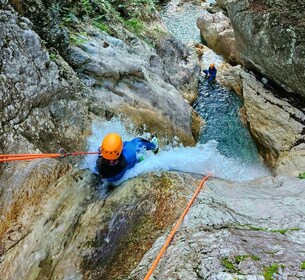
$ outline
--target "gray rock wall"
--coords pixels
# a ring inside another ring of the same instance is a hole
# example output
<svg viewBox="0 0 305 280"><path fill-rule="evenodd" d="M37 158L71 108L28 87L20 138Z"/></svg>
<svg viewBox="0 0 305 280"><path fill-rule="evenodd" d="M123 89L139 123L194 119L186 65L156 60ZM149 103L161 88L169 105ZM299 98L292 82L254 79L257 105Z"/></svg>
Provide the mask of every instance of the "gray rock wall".
<svg viewBox="0 0 305 280"><path fill-rule="evenodd" d="M278 177L274 178L264 178L238 185L231 182L225 182L210 178L201 192L156 268L151 278L158 279L183 279L187 280L206 279L212 280L221 279L266 279L267 271L276 279L282 280L290 278L305 278L305 272L301 267L305 256L302 247L304 240L304 223L301 218L305 213L300 198L304 196L304 182L295 178ZM156 241L151 250L147 252L140 263L127 280L143 279L164 243L168 234L162 236ZM275 269L269 270L272 265Z"/></svg>
<svg viewBox="0 0 305 280"><path fill-rule="evenodd" d="M127 37L133 36L132 43L128 44L122 40L112 37L89 25L87 34L80 44L71 45L67 50L65 60L54 47L50 53L44 42L33 29L37 28L33 22L17 13L8 3L3 3L0 12L0 84L0 150L5 153L57 152L61 147L69 151L82 151L86 149L86 137L90 134L92 120L99 117L100 122L107 117L123 114L129 123L133 121L140 129L146 126L149 131L156 133L167 142L171 142L174 136L179 136L182 143L193 145L201 127L201 118L195 114L190 105L182 98L184 86L188 83L179 83L179 77L183 76L186 81L192 76L190 87L195 86L197 72L191 71L196 68L196 62L181 45L181 53L190 59L189 63L184 63L177 75L171 77L174 85L170 84L165 64L153 49L134 36L126 31ZM19 173L26 167L32 168L37 163L17 162L8 164L1 164L0 205L1 211L11 211L9 205L14 203L15 196L21 200L27 197L29 189L39 186L39 181L28 186L25 178L20 178ZM177 58L175 66L179 64L182 58L172 45L172 56ZM79 162L81 158L76 158L69 161L73 163ZM48 174L42 173L47 182ZM36 9L37 18L41 9Z"/></svg>
<svg viewBox="0 0 305 280"><path fill-rule="evenodd" d="M234 31L237 46L247 67L254 68L289 91L293 91L305 98L305 53L304 36L305 32L304 23L304 1L288 1L276 0L272 1L262 0L258 1L244 0L240 1L236 0L230 0L225 3Z"/></svg>

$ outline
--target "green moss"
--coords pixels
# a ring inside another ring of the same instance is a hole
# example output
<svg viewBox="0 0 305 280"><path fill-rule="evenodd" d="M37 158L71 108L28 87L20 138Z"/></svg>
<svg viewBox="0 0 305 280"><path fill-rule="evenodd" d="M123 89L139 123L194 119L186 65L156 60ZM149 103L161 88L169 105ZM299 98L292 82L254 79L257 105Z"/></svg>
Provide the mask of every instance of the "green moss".
<svg viewBox="0 0 305 280"><path fill-rule="evenodd" d="M81 2L85 11L89 14L93 11L92 4L91 6L90 0L81 0Z"/></svg>
<svg viewBox="0 0 305 280"><path fill-rule="evenodd" d="M134 32L138 35L144 30L144 24L137 19L136 18L132 18L130 19L126 21L125 20L125 25L127 28L128 29Z"/></svg>
<svg viewBox="0 0 305 280"><path fill-rule="evenodd" d="M236 263L238 264L245 260L245 259L250 258L253 260L258 261L260 260L260 258L254 255L238 255L240 256L235 256L234 258Z"/></svg>
<svg viewBox="0 0 305 280"><path fill-rule="evenodd" d="M109 33L110 29L109 28L106 24L101 23L97 21L93 21L93 25L99 29L99 30L104 31L108 33Z"/></svg>
<svg viewBox="0 0 305 280"><path fill-rule="evenodd" d="M87 33L85 32L81 32L77 33L74 33L70 35L69 40L70 38L70 43L76 45L80 45L88 41L87 37Z"/></svg>
<svg viewBox="0 0 305 280"><path fill-rule="evenodd" d="M250 226L251 231L252 230L259 231L269 231L267 228L257 227Z"/></svg>
<svg viewBox="0 0 305 280"><path fill-rule="evenodd" d="M303 263L302 261L301 268L303 270L305 270L305 260Z"/></svg>
<svg viewBox="0 0 305 280"><path fill-rule="evenodd" d="M51 52L50 55L50 60L52 61L56 61L57 55L56 53Z"/></svg>
<svg viewBox="0 0 305 280"><path fill-rule="evenodd" d="M271 277L276 273L277 273L280 266L283 270L285 267L284 265L274 264L270 265L272 266L266 267L264 268L263 275L265 279L266 280L270 280L274 279Z"/></svg>
<svg viewBox="0 0 305 280"><path fill-rule="evenodd" d="M264 268L263 275L265 279L266 280L272 280L272 278L273 274L277 273L279 266L278 264L274 264L269 267Z"/></svg>
<svg viewBox="0 0 305 280"><path fill-rule="evenodd" d="M305 179L305 172L301 173L298 175L298 178L303 179Z"/></svg>
<svg viewBox="0 0 305 280"><path fill-rule="evenodd" d="M228 258L223 258L221 261L222 264L229 272L234 273L239 273L239 271L234 265Z"/></svg>
<svg viewBox="0 0 305 280"><path fill-rule="evenodd" d="M276 232L283 234L284 234L288 231L293 231L300 230L300 228L296 228L280 229L271 230L267 228L252 227L251 225L250 229L252 230L261 231Z"/></svg>

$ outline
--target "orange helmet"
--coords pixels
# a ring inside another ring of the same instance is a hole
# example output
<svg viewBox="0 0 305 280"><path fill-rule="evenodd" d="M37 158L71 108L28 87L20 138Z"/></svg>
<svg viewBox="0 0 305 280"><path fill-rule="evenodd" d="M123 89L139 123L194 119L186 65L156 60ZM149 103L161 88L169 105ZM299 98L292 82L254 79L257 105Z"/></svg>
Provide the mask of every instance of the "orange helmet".
<svg viewBox="0 0 305 280"><path fill-rule="evenodd" d="M119 158L121 154L123 147L123 142L119 134L113 133L111 133L107 135L106 136L103 140L100 150L101 150L102 157L109 160L115 160Z"/></svg>
<svg viewBox="0 0 305 280"><path fill-rule="evenodd" d="M210 68L214 68L214 64L212 62L210 65Z"/></svg>

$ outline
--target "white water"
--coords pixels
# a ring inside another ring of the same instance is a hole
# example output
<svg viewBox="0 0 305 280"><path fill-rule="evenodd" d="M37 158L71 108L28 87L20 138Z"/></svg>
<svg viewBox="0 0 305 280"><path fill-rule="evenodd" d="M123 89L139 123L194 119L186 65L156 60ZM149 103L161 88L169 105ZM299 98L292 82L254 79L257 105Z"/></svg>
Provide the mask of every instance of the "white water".
<svg viewBox="0 0 305 280"><path fill-rule="evenodd" d="M133 168L127 171L122 179L117 184L141 174L153 171L161 171L172 170L184 172L196 173L204 175L210 172L215 177L237 181L242 181L254 179L260 177L269 175L268 170L262 165L246 165L221 155L217 149L217 142L213 140L205 144L198 144L194 147L160 147L158 155L155 155L148 151L145 160L139 163ZM115 132L120 134L124 140L130 140L137 136L141 136L145 138L149 138L149 133L139 135L132 132L130 134L119 119L113 119L113 120L101 123L93 122L92 134L88 139L88 151L96 151L105 135L111 132ZM89 168L91 171L96 173L95 168L95 163L97 156L89 155L85 159L83 168Z"/></svg>

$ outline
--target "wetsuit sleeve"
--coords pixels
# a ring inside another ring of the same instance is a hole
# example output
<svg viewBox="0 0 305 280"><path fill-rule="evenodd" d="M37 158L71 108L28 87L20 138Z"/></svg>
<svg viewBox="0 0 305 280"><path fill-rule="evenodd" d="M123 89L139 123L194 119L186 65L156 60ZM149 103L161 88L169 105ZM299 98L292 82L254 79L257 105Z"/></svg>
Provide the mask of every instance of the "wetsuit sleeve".
<svg viewBox="0 0 305 280"><path fill-rule="evenodd" d="M156 149L156 145L153 143L149 141L148 140L141 137L139 137L137 138L140 144L140 146L142 145L146 147L146 150L154 150Z"/></svg>
<svg viewBox="0 0 305 280"><path fill-rule="evenodd" d="M142 147L146 150L155 150L157 146L153 143L143 138L139 137L137 137L130 141L125 141L124 143L124 147L122 153L124 156L126 160L127 165L127 169L132 168L136 163L140 161L141 160L137 157L137 153L141 151Z"/></svg>

